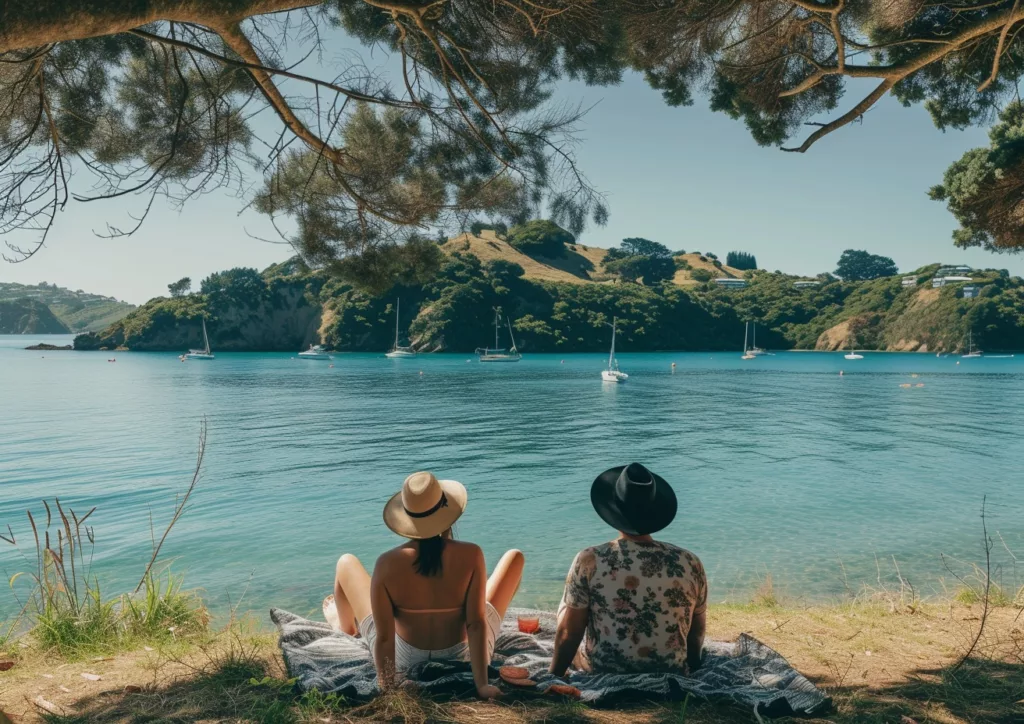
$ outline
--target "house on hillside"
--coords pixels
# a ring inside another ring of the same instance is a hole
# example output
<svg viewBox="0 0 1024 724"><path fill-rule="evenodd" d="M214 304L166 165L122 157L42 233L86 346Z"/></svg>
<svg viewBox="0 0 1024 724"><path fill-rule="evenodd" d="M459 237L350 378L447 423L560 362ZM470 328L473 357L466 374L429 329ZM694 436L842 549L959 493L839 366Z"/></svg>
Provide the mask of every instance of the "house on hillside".
<svg viewBox="0 0 1024 724"><path fill-rule="evenodd" d="M943 265L935 272L934 277L961 276L965 276L969 274L973 271L972 267L965 265Z"/></svg>
<svg viewBox="0 0 1024 724"><path fill-rule="evenodd" d="M715 284L722 288L731 289L745 288L748 284L747 280L743 279L730 278L726 277L722 277L714 279Z"/></svg>
<svg viewBox="0 0 1024 724"><path fill-rule="evenodd" d="M940 288L949 285L970 282L974 281L971 277L965 276L937 276L932 279L932 288Z"/></svg>
<svg viewBox="0 0 1024 724"><path fill-rule="evenodd" d="M909 288L917 286L917 276L905 276L901 281L901 286L904 288Z"/></svg>
<svg viewBox="0 0 1024 724"><path fill-rule="evenodd" d="M812 288L820 286L821 281L815 280L798 280L793 283L793 287L797 289L801 289Z"/></svg>
<svg viewBox="0 0 1024 724"><path fill-rule="evenodd" d="M975 298L979 296L981 289L980 285L967 285L962 288L962 292L963 298L968 299Z"/></svg>

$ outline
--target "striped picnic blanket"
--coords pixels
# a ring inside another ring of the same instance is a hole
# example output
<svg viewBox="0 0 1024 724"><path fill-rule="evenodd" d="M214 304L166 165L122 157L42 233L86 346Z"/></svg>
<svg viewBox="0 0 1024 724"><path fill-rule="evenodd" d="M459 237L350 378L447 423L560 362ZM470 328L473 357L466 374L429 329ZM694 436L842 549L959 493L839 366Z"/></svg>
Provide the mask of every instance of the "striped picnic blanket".
<svg viewBox="0 0 1024 724"><path fill-rule="evenodd" d="M497 677L497 667L509 665L528 669L541 693L553 684L568 684L579 689L585 702L601 706L628 701L682 701L688 695L702 699L727 700L752 708L761 716L819 715L831 707L831 700L770 647L743 633L736 642L706 641L702 668L688 676L672 673L614 674L592 674L572 671L563 679L547 673L552 654L555 620L553 613L513 608L506 615L492 661L492 676ZM363 639L336 632L326 623L311 621L279 609L272 609L270 615L280 632L280 644L288 669L303 690L316 689L326 693L336 692L352 700L367 700L377 694L376 675L369 649ZM444 696L464 696L474 694L473 677L468 663L427 661L407 672L406 677L428 694ZM542 625L538 634L528 635L518 632L517 617L521 615L538 615Z"/></svg>

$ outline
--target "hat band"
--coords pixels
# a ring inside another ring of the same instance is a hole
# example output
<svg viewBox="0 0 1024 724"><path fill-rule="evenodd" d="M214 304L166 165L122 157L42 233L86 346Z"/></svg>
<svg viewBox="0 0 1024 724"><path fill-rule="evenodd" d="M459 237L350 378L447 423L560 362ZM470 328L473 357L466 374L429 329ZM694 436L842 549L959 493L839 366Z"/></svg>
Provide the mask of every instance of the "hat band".
<svg viewBox="0 0 1024 724"><path fill-rule="evenodd" d="M403 506L406 514L411 518L419 519L427 517L435 513L442 508L448 508L448 501L446 495L442 492L441 498L437 504L430 509L426 511L418 513L414 513Z"/></svg>

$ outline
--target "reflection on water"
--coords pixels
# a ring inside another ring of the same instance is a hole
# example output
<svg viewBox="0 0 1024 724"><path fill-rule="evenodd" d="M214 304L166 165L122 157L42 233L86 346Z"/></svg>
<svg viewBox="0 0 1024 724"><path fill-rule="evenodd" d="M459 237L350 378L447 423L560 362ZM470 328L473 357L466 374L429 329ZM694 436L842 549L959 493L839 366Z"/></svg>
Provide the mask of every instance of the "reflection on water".
<svg viewBox="0 0 1024 724"><path fill-rule="evenodd" d="M172 515L175 496L190 480L200 417L210 422L206 465L194 503L165 548L178 568L220 605L245 593L245 607L314 610L329 588L334 561L342 551L354 552L368 562L397 539L381 524L382 505L412 470L427 469L467 484L471 501L456 534L480 543L492 562L508 547L519 547L528 556L522 602L552 603L575 551L610 536L589 505L589 484L604 468L638 459L670 480L680 497L680 515L663 536L703 556L716 600L745 597L767 571L792 595L817 598L844 590L840 560L852 582L876 580L876 555L885 571L893 555L918 589L941 590L940 553L975 561L981 554L979 511L983 494L989 495L989 524L1017 554L1024 553L1024 509L1019 492L1024 450L1019 435L1024 397L1024 358L981 360L867 353L865 361L845 361L840 354L791 353L742 362L739 353L619 355L628 383L601 384L602 355L528 355L519 364L486 366L457 354L389 360L380 355L338 355L334 367L281 354L219 354L214 362L179 362L174 354L25 352L26 337L0 339L0 525L22 526L24 508L57 494L80 510L97 504L98 566L110 591L138 578L148 550L150 513L158 527ZM0 573L25 567L10 549L0 548ZM13 604L7 591L0 593L0 613Z"/></svg>

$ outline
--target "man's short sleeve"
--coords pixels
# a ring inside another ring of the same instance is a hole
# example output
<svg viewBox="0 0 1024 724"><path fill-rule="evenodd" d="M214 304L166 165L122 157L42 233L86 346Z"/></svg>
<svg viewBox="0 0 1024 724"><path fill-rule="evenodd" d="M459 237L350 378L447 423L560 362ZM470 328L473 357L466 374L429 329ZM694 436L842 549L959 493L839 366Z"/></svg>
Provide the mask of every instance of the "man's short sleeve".
<svg viewBox="0 0 1024 724"><path fill-rule="evenodd" d="M567 576L563 598L563 605L572 608L589 608L590 602L590 579L594 570L594 554L591 549L587 549L577 554L573 561Z"/></svg>

